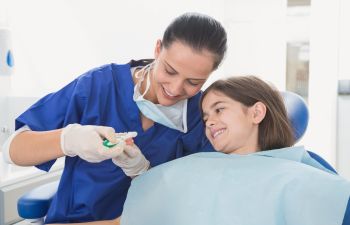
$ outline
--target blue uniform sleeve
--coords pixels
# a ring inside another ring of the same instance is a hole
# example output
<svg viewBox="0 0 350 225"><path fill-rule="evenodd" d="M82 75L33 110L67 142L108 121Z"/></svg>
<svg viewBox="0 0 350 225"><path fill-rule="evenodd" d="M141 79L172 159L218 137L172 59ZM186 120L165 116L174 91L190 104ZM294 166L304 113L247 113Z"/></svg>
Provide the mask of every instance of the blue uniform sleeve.
<svg viewBox="0 0 350 225"><path fill-rule="evenodd" d="M309 155L323 166L327 169L337 174L336 170L325 160L320 156L313 152L309 151L308 150Z"/></svg>
<svg viewBox="0 0 350 225"><path fill-rule="evenodd" d="M183 152L182 150L183 156L199 152L211 152L215 151L208 139L206 138L203 121L202 121L199 109L199 101L202 93L200 93L188 100L188 108L187 110L188 114L187 118L188 124L188 132L181 137Z"/></svg>
<svg viewBox="0 0 350 225"><path fill-rule="evenodd" d="M28 125L32 131L46 131L61 128L71 123L79 123L84 109L85 100L84 91L84 84L83 80L78 78L60 90L54 93L49 94L41 99L33 105L18 117L15 122L15 128L18 129L24 125ZM49 170L55 161L54 159L50 161L36 166L36 167L45 171Z"/></svg>

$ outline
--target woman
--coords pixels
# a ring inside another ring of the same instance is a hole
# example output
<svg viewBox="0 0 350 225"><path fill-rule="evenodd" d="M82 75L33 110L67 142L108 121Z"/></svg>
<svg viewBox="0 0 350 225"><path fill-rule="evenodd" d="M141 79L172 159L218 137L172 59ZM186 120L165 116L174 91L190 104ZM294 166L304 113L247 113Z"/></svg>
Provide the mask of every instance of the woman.
<svg viewBox="0 0 350 225"><path fill-rule="evenodd" d="M130 183L130 178L147 170L150 165L154 166L194 152L200 149L210 151L211 147L204 137L198 109L200 89L209 76L220 64L226 51L226 32L219 22L209 16L193 13L187 13L175 19L167 28L162 39L157 41L154 53L154 60L131 61L127 64L111 64L93 69L82 75L59 91L45 96L16 119L16 131L5 144L5 158L18 165L26 166L35 165L39 168L48 171L57 158L66 156L64 169L57 194L53 200L46 218L46 223L95 221L115 218L120 215ZM114 143L118 142L115 132L127 132L136 131L139 135L133 140L143 153L137 148L125 148L118 145L109 149L101 144L105 138Z"/></svg>

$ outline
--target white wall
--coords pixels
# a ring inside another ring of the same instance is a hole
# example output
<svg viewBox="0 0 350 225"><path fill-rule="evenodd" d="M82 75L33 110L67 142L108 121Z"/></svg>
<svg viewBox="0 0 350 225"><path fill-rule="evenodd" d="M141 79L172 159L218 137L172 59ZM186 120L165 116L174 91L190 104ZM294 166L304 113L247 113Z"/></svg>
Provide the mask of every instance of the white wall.
<svg viewBox="0 0 350 225"><path fill-rule="evenodd" d="M337 147L337 117L340 113L345 114L336 110L345 110L337 107L337 91L338 79L350 79L350 66L349 62L350 54L350 45L349 43L350 33L349 29L350 25L350 2L346 0L325 0L323 1L311 1L310 37L310 69L309 98L310 120L309 127L303 142L310 149L318 153L334 166L342 170L337 163L337 156L336 151ZM342 137L350 138L349 134L342 134ZM342 161L346 160L350 159L342 159Z"/></svg>
<svg viewBox="0 0 350 225"><path fill-rule="evenodd" d="M60 88L75 77L92 68L104 64L114 62L124 63L132 59L146 58L153 57L153 51L156 40L161 37L164 29L173 18L184 12L191 11L206 13L220 20L227 29L229 38L229 51L224 64L215 74L226 75L245 73L259 74L267 79L274 81L276 85L284 89L285 66L284 24L286 1L274 0L263 1L253 0L225 0L165 1L155 0L134 2L128 1L102 0L98 1L86 0L55 1L35 0L28 1L14 0L2 0L8 9L8 19L13 35L16 69L11 79L12 84L11 95L20 96L40 96Z"/></svg>
<svg viewBox="0 0 350 225"><path fill-rule="evenodd" d="M287 2L284 0L270 0L268 1L252 0L226 1L224 8L224 25L228 32L228 40L229 44L227 56L220 70L210 79L208 83L215 79L233 75L241 75L252 74L260 76L265 79L273 82L281 90L285 90L286 68L286 46L285 29Z"/></svg>
<svg viewBox="0 0 350 225"><path fill-rule="evenodd" d="M304 140L305 145L309 147L309 149L318 153L334 166L336 158L336 111L337 89L339 54L339 45L338 41L339 35L339 0L325 0L323 1L312 1L311 5L310 28L310 64L309 87L309 100L310 120L308 130Z"/></svg>
<svg viewBox="0 0 350 225"><path fill-rule="evenodd" d="M337 168L340 174L344 176L348 179L350 179L350 150L349 152L350 144L350 132L349 134L350 120L349 116L350 108L350 96L348 95L346 96L339 96L338 99L337 126L337 156L336 160L337 164ZM338 79L350 79L350 65L349 61L350 57L350 42L349 44L350 36L350 1L346 0L341 0L340 3L339 28L339 68Z"/></svg>
<svg viewBox="0 0 350 225"><path fill-rule="evenodd" d="M350 57L350 28L349 30L350 24L350 1L346 0L340 0L339 9L339 63L339 71L338 78L341 79L350 79L350 65L349 61Z"/></svg>
<svg viewBox="0 0 350 225"><path fill-rule="evenodd" d="M125 63L132 59L153 57L153 51L157 38L161 37L163 31L171 19L183 12L197 10L220 18L222 8L213 6L213 1L178 1L175 7L162 1L141 1L137 4L132 1L118 1L110 0L92 1L84 0L64 1L58 0L54 1L36 0L30 1L8 0L7 4L10 12L10 23L13 34L13 40L16 56L16 72L12 79L12 95L33 95L40 96L61 87L77 76L94 67L113 62Z"/></svg>

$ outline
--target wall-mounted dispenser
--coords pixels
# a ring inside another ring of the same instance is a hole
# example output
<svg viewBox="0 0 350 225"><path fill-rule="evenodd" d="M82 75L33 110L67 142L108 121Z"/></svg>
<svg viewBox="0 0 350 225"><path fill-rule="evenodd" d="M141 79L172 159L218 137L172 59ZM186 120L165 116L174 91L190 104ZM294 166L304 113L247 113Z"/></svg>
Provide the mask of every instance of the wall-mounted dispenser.
<svg viewBox="0 0 350 225"><path fill-rule="evenodd" d="M14 61L12 48L11 37L11 33L9 29L5 26L0 23L0 76L7 76L12 74L14 69Z"/></svg>

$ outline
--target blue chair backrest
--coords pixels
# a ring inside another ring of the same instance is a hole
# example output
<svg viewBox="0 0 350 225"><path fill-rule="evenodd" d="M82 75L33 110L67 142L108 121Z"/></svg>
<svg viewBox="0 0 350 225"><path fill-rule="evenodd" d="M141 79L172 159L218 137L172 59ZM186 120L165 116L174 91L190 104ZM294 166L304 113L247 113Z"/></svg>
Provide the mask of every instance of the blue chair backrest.
<svg viewBox="0 0 350 225"><path fill-rule="evenodd" d="M295 139L296 139L296 142L299 141L306 131L309 119L309 115L308 108L306 103L301 96L298 95L292 92L286 91L282 92L281 92L285 105L288 117L293 127Z"/></svg>

